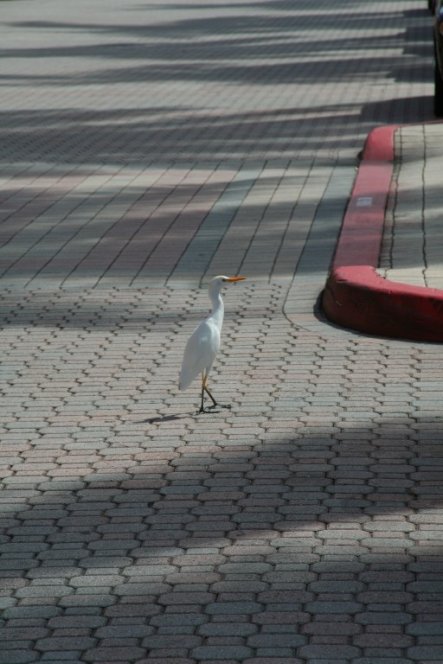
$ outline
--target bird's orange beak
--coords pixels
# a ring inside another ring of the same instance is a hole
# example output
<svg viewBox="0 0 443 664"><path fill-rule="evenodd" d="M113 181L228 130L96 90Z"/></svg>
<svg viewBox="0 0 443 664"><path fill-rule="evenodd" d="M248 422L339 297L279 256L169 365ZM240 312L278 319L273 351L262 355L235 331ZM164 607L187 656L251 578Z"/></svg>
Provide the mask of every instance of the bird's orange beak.
<svg viewBox="0 0 443 664"><path fill-rule="evenodd" d="M247 279L245 278L247 277L238 275L238 276L227 277L225 281L230 282L236 282L241 281Z"/></svg>

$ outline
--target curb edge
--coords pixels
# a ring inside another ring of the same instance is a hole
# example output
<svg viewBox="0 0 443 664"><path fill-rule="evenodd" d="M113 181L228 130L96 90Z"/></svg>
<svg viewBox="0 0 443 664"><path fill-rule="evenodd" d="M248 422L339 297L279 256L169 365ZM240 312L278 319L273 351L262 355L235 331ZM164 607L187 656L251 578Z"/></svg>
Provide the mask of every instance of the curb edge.
<svg viewBox="0 0 443 664"><path fill-rule="evenodd" d="M394 136L400 125L389 125L373 129L366 139L361 162L345 214L331 270L321 298L321 306L328 320L338 325L373 335L407 340L443 342L443 290L429 288L390 281L382 277L376 272L382 240L386 206L392 179L394 155Z"/></svg>

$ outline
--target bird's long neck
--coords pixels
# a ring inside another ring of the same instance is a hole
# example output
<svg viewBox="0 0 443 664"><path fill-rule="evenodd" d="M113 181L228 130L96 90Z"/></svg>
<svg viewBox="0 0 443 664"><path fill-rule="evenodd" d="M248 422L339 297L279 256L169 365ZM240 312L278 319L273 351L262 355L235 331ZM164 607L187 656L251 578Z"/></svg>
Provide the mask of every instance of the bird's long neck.
<svg viewBox="0 0 443 664"><path fill-rule="evenodd" d="M210 292L209 294L212 305L212 310L211 315L220 329L223 323L224 311L224 304L219 289Z"/></svg>

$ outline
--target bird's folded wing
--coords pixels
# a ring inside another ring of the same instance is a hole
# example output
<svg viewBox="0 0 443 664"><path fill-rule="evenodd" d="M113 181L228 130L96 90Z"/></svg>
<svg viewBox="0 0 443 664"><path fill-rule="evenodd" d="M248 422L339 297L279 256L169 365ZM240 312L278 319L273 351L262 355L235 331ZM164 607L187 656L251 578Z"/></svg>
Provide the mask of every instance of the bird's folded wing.
<svg viewBox="0 0 443 664"><path fill-rule="evenodd" d="M203 371L209 371L220 345L220 335L218 329L208 321L203 321L193 332L186 345L180 374L179 389L183 390L187 388L196 377Z"/></svg>

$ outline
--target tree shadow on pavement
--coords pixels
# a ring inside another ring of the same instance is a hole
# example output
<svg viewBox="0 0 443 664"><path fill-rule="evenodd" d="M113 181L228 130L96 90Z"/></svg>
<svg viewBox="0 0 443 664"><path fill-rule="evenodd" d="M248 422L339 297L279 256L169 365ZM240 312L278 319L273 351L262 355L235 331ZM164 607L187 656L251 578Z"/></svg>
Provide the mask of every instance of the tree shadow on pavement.
<svg viewBox="0 0 443 664"><path fill-rule="evenodd" d="M5 74L5 83L11 85L64 86L83 86L86 95L88 86L140 85L137 107L110 111L102 107L91 110L3 112L2 152L7 160L24 161L45 160L70 163L97 164L102 162L144 164L147 160L237 158L262 158L263 154L296 155L304 146L313 153L326 143L330 149L341 147L358 147L375 122L392 122L398 111L391 108L397 101L364 104L364 99L349 97L332 106L330 115L323 113L328 106L328 88L311 99L309 88L328 86L336 81L367 85L370 80L376 85L385 80L432 82L432 41L428 35L426 7L422 12L355 11L355 4L347 1L334 4L334 11L313 12L309 3L260 3L254 14L250 3L229 6L233 13L151 22L121 25L48 21L21 21L12 25L12 29L77 33L92 36L92 44L59 44L2 50L2 56L22 59L84 60L84 66L70 74L56 67ZM245 113L240 109L236 114L238 84L243 87L244 103L248 100L248 90L251 85L250 109L256 109L255 90L275 89L275 99L268 111ZM180 105L172 104L168 113L157 92L149 92L151 85L181 82ZM431 97L427 103L410 104L405 100L401 121L418 122L432 118ZM308 86L302 108L288 108L288 99L280 95L280 86ZM395 23L395 54L391 49L392 34L365 35L365 29L385 28ZM323 38L311 37L321 21ZM193 6L189 4L186 8L192 17ZM208 11L213 13L217 8L212 4ZM337 28L337 10L340 18Z"/></svg>
<svg viewBox="0 0 443 664"><path fill-rule="evenodd" d="M196 647L227 645L230 638L252 654L274 642L275 655L295 657L326 651L329 635L335 634L334 648L342 662L369 652L393 657L426 643L437 618L443 563L437 519L443 474L440 422L419 419L386 417L375 423L356 419L343 440L332 435L268 436L262 441L216 438L184 445L177 430L170 430L169 441L161 446L162 422L148 442L141 435L120 445L117 436L103 445L89 444L88 460L83 458L81 440L66 447L58 463L78 460L70 477L36 478L34 483L20 473L2 489L4 540L1 546L3 578L8 589L3 635L6 650L15 649L17 621L40 615L39 626L27 646L40 652L55 652L60 630L81 622L88 626L88 639L64 648L74 652L109 653L111 633L129 646L137 645L136 657L129 649L126 664L142 656L191 657ZM86 464L99 465L102 458L103 469L91 472ZM178 621L187 627L174 636ZM224 637L217 642L209 638L216 633ZM106 463L104 453L115 450ZM34 449L45 446L44 436Z"/></svg>
<svg viewBox="0 0 443 664"><path fill-rule="evenodd" d="M22 301L14 305L25 319L1 340L10 342L3 398L3 418L0 567L3 577L4 652L24 650L41 653L70 652L71 658L135 663L144 658L221 658L221 648L236 646L236 659L263 655L263 649L273 648L273 657L321 657L332 648L341 662L362 656L416 657L414 648L437 647L427 637L438 622L442 568L440 521L443 446L439 406L442 387L438 348L344 336L338 341L292 328L281 314L282 291L275 284L262 289L245 285L226 319L223 352L213 377L217 396L234 401L234 410L199 419L187 414L198 394L178 394L175 385L188 313L198 309L200 293L169 290L101 293L103 309L126 312L95 332L67 325L65 330L33 325ZM140 312L151 306L153 335L139 325ZM164 310L174 313L175 324L161 323ZM78 319L91 311L77 308ZM99 290L90 295L98 306ZM47 316L53 306L47 298Z"/></svg>

